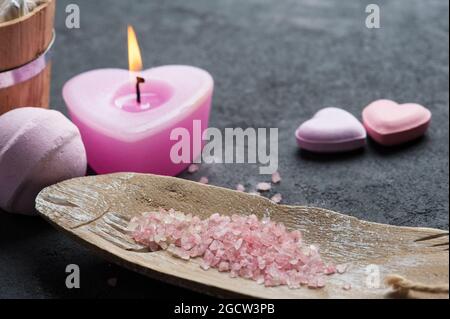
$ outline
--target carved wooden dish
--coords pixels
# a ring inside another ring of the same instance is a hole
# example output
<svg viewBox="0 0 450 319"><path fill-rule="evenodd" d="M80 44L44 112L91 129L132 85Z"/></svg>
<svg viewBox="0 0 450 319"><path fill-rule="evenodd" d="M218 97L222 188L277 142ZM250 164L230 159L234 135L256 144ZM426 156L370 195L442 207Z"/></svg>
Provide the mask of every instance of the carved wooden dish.
<svg viewBox="0 0 450 319"><path fill-rule="evenodd" d="M198 291L223 297L290 298L380 298L389 297L389 290L384 283L384 277L390 274L399 274L411 280L429 284L448 284L449 261L448 246L448 232L433 229L398 227L367 222L351 217L323 209L278 205L264 198L217 187L204 185L180 179L138 174L116 174L74 179L47 188L40 193L37 199L37 210L52 224L88 246L110 261L153 278ZM284 287L266 288L252 281L239 278L231 279L228 274L214 270L202 271L199 260L184 261L173 257L163 251L151 253L133 241L125 231L131 217L157 208L174 209L187 213L193 213L205 218L216 212L223 214L255 214L259 216L270 215L273 220L283 222L288 228L302 230L307 244L319 244L323 258L337 264L346 263L350 266L345 274L329 276L326 288L315 290L304 288L294 290ZM376 269L380 272L379 288L369 287L367 282L376 283ZM349 290L342 289L347 282L353 287ZM448 298L448 294L434 296ZM424 294L416 297L429 297ZM369 278L367 271L372 272Z"/></svg>

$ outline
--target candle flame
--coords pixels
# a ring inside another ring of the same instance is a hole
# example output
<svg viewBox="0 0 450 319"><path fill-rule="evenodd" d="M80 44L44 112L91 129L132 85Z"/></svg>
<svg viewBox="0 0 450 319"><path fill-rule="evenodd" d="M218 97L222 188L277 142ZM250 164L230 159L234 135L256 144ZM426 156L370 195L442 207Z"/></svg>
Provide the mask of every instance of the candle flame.
<svg viewBox="0 0 450 319"><path fill-rule="evenodd" d="M128 48L129 66L129 70L132 72L137 72L142 71L143 66L142 61L141 53L138 42L136 34L133 27L130 24L128 27Z"/></svg>

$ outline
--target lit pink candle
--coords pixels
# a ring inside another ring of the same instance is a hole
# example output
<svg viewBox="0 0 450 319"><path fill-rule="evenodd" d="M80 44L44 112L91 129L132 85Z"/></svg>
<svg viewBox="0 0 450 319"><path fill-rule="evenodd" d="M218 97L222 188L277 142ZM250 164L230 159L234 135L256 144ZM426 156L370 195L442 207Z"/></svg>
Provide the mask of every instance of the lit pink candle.
<svg viewBox="0 0 450 319"><path fill-rule="evenodd" d="M172 148L177 142L170 139L172 129L183 128L190 132L190 137L194 139L194 123L201 124L201 131L207 129L214 85L211 75L205 71L191 66L162 66L141 72L140 54L133 30L129 28L130 70L108 69L90 71L77 76L69 81L63 89L63 95L73 121L79 128L85 145L90 166L99 174L118 172L136 172L175 176L188 167L190 163L174 163L170 155ZM202 147L197 147L192 140L190 146L190 155L191 161L200 155Z"/></svg>

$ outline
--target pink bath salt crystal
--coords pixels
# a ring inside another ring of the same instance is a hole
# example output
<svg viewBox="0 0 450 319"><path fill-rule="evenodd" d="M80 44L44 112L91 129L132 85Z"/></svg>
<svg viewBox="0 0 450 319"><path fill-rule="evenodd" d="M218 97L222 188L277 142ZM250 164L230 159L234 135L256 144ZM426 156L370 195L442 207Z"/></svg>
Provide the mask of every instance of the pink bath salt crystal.
<svg viewBox="0 0 450 319"><path fill-rule="evenodd" d="M349 283L344 283L343 287L342 288L342 289L347 291L352 289L352 285Z"/></svg>
<svg viewBox="0 0 450 319"><path fill-rule="evenodd" d="M279 172L276 172L272 174L272 183L275 184L279 184L282 180L281 176Z"/></svg>
<svg viewBox="0 0 450 319"><path fill-rule="evenodd" d="M241 184L239 184L236 186L236 190L239 192L245 192L246 190L245 186Z"/></svg>
<svg viewBox="0 0 450 319"><path fill-rule="evenodd" d="M189 166L188 171L191 174L193 174L199 171L199 166L195 164L193 164Z"/></svg>
<svg viewBox="0 0 450 319"><path fill-rule="evenodd" d="M221 243L217 240L215 240L210 244L209 249L211 251L216 251L221 247Z"/></svg>
<svg viewBox="0 0 450 319"><path fill-rule="evenodd" d="M293 260L292 258L289 262L290 264L294 266L298 264L299 263L299 259L295 258Z"/></svg>
<svg viewBox="0 0 450 319"><path fill-rule="evenodd" d="M167 250L170 253L184 260L189 260L190 258L190 257L189 253L185 250L174 245L170 245Z"/></svg>
<svg viewBox="0 0 450 319"><path fill-rule="evenodd" d="M264 284L265 280L263 276L259 276L261 277L258 277L256 281L257 283L257 284L261 285Z"/></svg>
<svg viewBox="0 0 450 319"><path fill-rule="evenodd" d="M195 245L195 243L193 237L191 237L185 236L181 238L181 248L187 251L192 249Z"/></svg>
<svg viewBox="0 0 450 319"><path fill-rule="evenodd" d="M202 269L206 271L210 269L210 265L203 260L200 266Z"/></svg>
<svg viewBox="0 0 450 319"><path fill-rule="evenodd" d="M206 177L201 177L199 181L199 183L204 184L209 184L209 179Z"/></svg>
<svg viewBox="0 0 450 319"><path fill-rule="evenodd" d="M302 237L302 235L300 231L296 230L295 230L291 232L291 238L296 242L297 242L301 241Z"/></svg>
<svg viewBox="0 0 450 319"><path fill-rule="evenodd" d="M336 266L336 270L338 274L343 274L347 271L348 267L349 266L345 264L341 264Z"/></svg>
<svg viewBox="0 0 450 319"><path fill-rule="evenodd" d="M204 260L210 264L212 264L213 260L215 256L215 254L208 248L205 252L204 256Z"/></svg>
<svg viewBox="0 0 450 319"><path fill-rule="evenodd" d="M296 289L300 288L300 282L298 278L298 276L296 276L296 272L295 270L291 270L287 272L286 285L291 289Z"/></svg>
<svg viewBox="0 0 450 319"><path fill-rule="evenodd" d="M224 261L223 261L219 263L218 270L221 272L226 272L230 270L230 267L228 262Z"/></svg>
<svg viewBox="0 0 450 319"><path fill-rule="evenodd" d="M299 280L301 285L308 285L308 281L309 283L307 275L303 274L300 274L298 277Z"/></svg>
<svg viewBox="0 0 450 319"><path fill-rule="evenodd" d="M218 258L222 259L226 259L225 254L225 250L221 248L217 250L215 256Z"/></svg>
<svg viewBox="0 0 450 319"><path fill-rule="evenodd" d="M242 232L241 230L237 228L233 228L231 231L232 235L237 236L239 236Z"/></svg>
<svg viewBox="0 0 450 319"><path fill-rule="evenodd" d="M130 232L135 241L144 245L155 251L161 249L166 250L174 256L186 260L198 257L202 259L200 265L203 270L214 268L221 272L229 272L231 277L237 276L255 281L268 287L286 285L293 289L298 288L302 285L307 285L311 288L322 288L325 284L324 274L331 273L336 270L330 266L326 266L322 260L317 247L303 245L301 233L297 231L290 232L283 224L273 222L267 217L261 220L255 215L246 216L240 215L226 216L215 214L204 220L192 215L187 215L173 210L167 211L161 210L157 212L149 212L131 221Z"/></svg>
<svg viewBox="0 0 450 319"><path fill-rule="evenodd" d="M319 288L319 282L318 278L313 278L308 281L308 288L314 289Z"/></svg>
<svg viewBox="0 0 450 319"><path fill-rule="evenodd" d="M336 267L333 265L329 265L325 267L324 272L325 275L331 275L336 273Z"/></svg>
<svg viewBox="0 0 450 319"><path fill-rule="evenodd" d="M278 204L282 202L283 199L281 194L278 193L274 195L271 199L274 203Z"/></svg>
<svg viewBox="0 0 450 319"><path fill-rule="evenodd" d="M234 247L236 250L239 250L241 247L243 243L243 239L241 238L239 239L235 242Z"/></svg>
<svg viewBox="0 0 450 319"><path fill-rule="evenodd" d="M196 233L192 235L193 240L194 244L199 245L202 243L202 236L201 238L200 234Z"/></svg>
<svg viewBox="0 0 450 319"><path fill-rule="evenodd" d="M246 279L250 279L254 276L253 275L252 269L251 269L247 267L242 267L240 271L239 272L239 276L242 277Z"/></svg>
<svg viewBox="0 0 450 319"><path fill-rule="evenodd" d="M137 217L133 217L130 221L128 225L127 230L128 232L132 232L136 231L139 226L140 225L139 220Z"/></svg>
<svg viewBox="0 0 450 319"><path fill-rule="evenodd" d="M326 283L326 282L325 278L321 277L320 276L317 280L317 287L320 288L324 288Z"/></svg>
<svg viewBox="0 0 450 319"><path fill-rule="evenodd" d="M220 228L216 229L213 233L213 238L216 239L221 239L228 231L228 229L224 228Z"/></svg>
<svg viewBox="0 0 450 319"><path fill-rule="evenodd" d="M221 258L216 256L214 256L214 257L211 264L212 267L218 268L219 263L221 262Z"/></svg>
<svg viewBox="0 0 450 319"><path fill-rule="evenodd" d="M256 188L257 188L258 191L266 192L271 190L272 187L270 183L262 182L264 183L258 183Z"/></svg>
<svg viewBox="0 0 450 319"><path fill-rule="evenodd" d="M151 242L149 243L148 244L149 249L152 253L153 252L159 251L161 246L155 243Z"/></svg>

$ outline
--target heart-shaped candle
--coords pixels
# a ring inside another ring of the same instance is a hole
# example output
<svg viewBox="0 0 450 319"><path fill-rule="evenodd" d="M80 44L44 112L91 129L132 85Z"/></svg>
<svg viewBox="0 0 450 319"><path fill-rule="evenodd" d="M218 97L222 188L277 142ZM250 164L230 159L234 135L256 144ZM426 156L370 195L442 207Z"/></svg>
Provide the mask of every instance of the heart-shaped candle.
<svg viewBox="0 0 450 319"><path fill-rule="evenodd" d="M430 111L421 105L412 103L404 104L399 104L390 100L379 100L372 103L365 108L363 112L363 121L370 137L380 144L390 146L399 144L413 140L425 134L429 126L432 115Z"/></svg>
<svg viewBox="0 0 450 319"><path fill-rule="evenodd" d="M190 66L163 66L140 72L142 65L139 49L133 28L129 27L129 47L130 71L115 69L94 70L77 76L65 84L63 91L63 95L73 121L79 128L85 145L89 164L99 174L118 172L127 172L150 173L162 175L176 175L188 167L192 161L200 155L202 150L202 132L207 129L213 91L213 79L206 71ZM173 153L181 149L183 154L174 160ZM183 148L173 148L181 142L180 137L185 143Z"/></svg>
<svg viewBox="0 0 450 319"><path fill-rule="evenodd" d="M176 175L188 167L190 163L174 163L169 153L177 142L170 139L173 130L179 128L187 130L190 134L189 141L194 138L194 126L201 124L201 127L196 127L197 135L201 135L208 125L213 88L213 78L205 71L190 66L164 66L141 72L140 75L145 81L141 87L141 104L136 101L135 87L130 81L129 72L125 70L109 69L91 71L80 75L70 80L63 89L63 95L73 121L79 128L86 148L89 164L97 173L128 172L150 173L164 175ZM191 142L189 152L191 161L201 154L201 147L194 147L196 142Z"/></svg>
<svg viewBox="0 0 450 319"><path fill-rule="evenodd" d="M328 153L350 151L363 147L366 142L366 132L363 126L353 115L346 111L338 108L326 108L321 110L311 119L302 124L296 132L296 136L299 146L303 149L314 152Z"/></svg>

